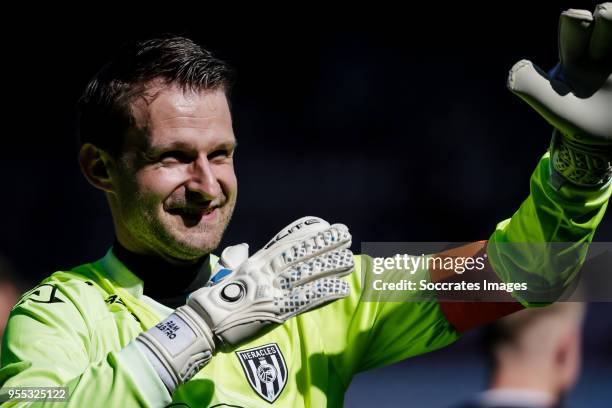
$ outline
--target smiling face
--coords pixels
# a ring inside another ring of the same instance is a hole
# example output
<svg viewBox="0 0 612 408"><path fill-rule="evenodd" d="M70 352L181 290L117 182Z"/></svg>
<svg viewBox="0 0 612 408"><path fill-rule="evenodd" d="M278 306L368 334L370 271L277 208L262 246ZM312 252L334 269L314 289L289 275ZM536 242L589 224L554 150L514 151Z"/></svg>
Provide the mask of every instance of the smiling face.
<svg viewBox="0 0 612 408"><path fill-rule="evenodd" d="M213 251L218 245L233 212L237 195L237 182L234 170L233 156L236 145L228 103L223 90L185 91L177 85L150 87L147 97L138 99L131 105L135 126L127 132L121 153L107 168L113 191L107 191L118 239L127 248L137 253L155 255L174 263L190 263Z"/></svg>

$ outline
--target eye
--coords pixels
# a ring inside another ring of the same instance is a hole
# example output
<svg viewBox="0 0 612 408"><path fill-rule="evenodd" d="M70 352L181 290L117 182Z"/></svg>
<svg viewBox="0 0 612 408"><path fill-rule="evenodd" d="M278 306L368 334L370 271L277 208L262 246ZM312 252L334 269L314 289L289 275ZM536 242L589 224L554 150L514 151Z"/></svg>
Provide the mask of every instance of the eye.
<svg viewBox="0 0 612 408"><path fill-rule="evenodd" d="M226 149L220 149L214 151L207 156L209 161L216 160L214 159L220 160L231 157L231 153Z"/></svg>
<svg viewBox="0 0 612 408"><path fill-rule="evenodd" d="M192 157L188 154L184 152L180 151L169 151L161 154L158 160L163 163L167 164L176 163L188 163L192 161Z"/></svg>

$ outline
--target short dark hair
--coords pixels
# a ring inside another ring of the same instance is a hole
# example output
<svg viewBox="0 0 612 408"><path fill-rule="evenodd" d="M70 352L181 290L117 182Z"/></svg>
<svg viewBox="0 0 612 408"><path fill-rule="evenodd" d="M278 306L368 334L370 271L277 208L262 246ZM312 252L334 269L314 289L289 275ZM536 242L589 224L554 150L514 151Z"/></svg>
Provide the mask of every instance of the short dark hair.
<svg viewBox="0 0 612 408"><path fill-rule="evenodd" d="M584 303L576 302L559 302L543 307L538 307L521 310L496 321L484 327L482 331L482 345L489 368L493 371L498 367L498 350L505 345L516 345L520 343L521 338L525 338L525 331L542 324L543 321L548 321L552 318L566 325L575 324L579 326L583 323L586 307Z"/></svg>
<svg viewBox="0 0 612 408"><path fill-rule="evenodd" d="M227 96L233 82L233 72L227 63L217 58L209 51L187 38L178 36L168 36L125 44L118 54L99 71L89 82L78 104L79 122L78 131L80 144L91 143L115 156L121 151L125 131L135 123L130 107L134 99L143 95L147 90L147 85L154 80L162 80L166 85L177 84L187 90L201 91L222 89Z"/></svg>

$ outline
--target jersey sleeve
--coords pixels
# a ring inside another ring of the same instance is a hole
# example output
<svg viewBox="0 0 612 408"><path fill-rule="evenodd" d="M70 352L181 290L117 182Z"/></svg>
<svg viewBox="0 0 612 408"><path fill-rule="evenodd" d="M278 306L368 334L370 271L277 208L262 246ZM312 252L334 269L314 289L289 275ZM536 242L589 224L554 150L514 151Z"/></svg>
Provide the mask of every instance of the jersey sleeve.
<svg viewBox="0 0 612 408"><path fill-rule="evenodd" d="M357 255L355 259L355 272L348 277L351 288L348 298L333 303L321 309L320 330L326 350L340 378L344 378L347 386L355 373L387 365L418 355L441 348L455 341L460 335L446 319L438 303L434 300L408 300L400 302L386 301L378 301L372 297L365 295L364 284L369 284L374 277L372 273L372 258L367 255ZM426 271L420 270L416 279L428 279L425 275Z"/></svg>
<svg viewBox="0 0 612 408"><path fill-rule="evenodd" d="M511 218L499 223L489 240L487 251L493 268L502 281L515 281L528 282L529 288L524 297L517 293L515 298L525 306L550 303L574 281L586 257L589 245L592 241L597 227L604 216L612 190L612 182L600 188L583 188L566 183L556 190L550 183L551 175L550 158L548 153L543 157L531 178L530 185L530 195Z"/></svg>
<svg viewBox="0 0 612 408"><path fill-rule="evenodd" d="M68 387L68 401L61 406L82 407L104 398L105 405L130 407L151 406L165 406L171 399L163 384L137 347L131 341L125 348L102 355L95 355L93 341L104 341L104 334L95 335L92 331L96 319L85 308L85 304L71 288L49 282L41 285L24 295L19 303L13 309L7 325L2 347L0 377L0 387ZM2 406L57 406L57 402L49 401L32 403L28 402L8 401Z"/></svg>
<svg viewBox="0 0 612 408"><path fill-rule="evenodd" d="M364 286L369 287L372 281L372 258L363 254L356 257L356 272L351 275L350 282L352 288L349 298L334 303L321 310L324 315L321 331L326 348L331 353L336 368L348 382L353 373L389 364L443 347L457 339L461 333L474 327L486 324L510 313L540 303L528 301L517 292L498 300L458 301L441 301L439 294L416 296L427 300L423 301L404 296L400 301L374 300L364 296ZM499 223L489 240L478 242L459 248L454 255L477 257L486 253L489 258L483 275L486 279L507 282L527 281L537 283L527 292L536 293L540 291L550 294L551 289L565 287L575 277L584 261L588 247L603 216L612 190L612 183L600 189L585 189L566 184L557 190L549 184L550 175L549 158L548 153L543 156L531 178L530 194L512 217ZM421 279L436 282L450 278L433 270L423 269L421 277L413 276L413 282ZM545 245L531 245L551 242L566 243L561 252L550 252ZM462 278L453 273L451 279Z"/></svg>
<svg viewBox="0 0 612 408"><path fill-rule="evenodd" d="M511 218L498 223L489 240L467 250L473 252L485 252L488 256L486 280L508 283L524 283L527 289L509 294L499 293L495 295L497 301L481 302L441 302L444 314L454 327L463 332L477 326L489 323L503 316L525 307L544 306L568 295L578 282L577 276L585 260L596 230L605 213L612 190L612 182L600 188L584 188L565 183L559 188L551 183L550 154L546 153L541 159L530 180L530 194Z"/></svg>

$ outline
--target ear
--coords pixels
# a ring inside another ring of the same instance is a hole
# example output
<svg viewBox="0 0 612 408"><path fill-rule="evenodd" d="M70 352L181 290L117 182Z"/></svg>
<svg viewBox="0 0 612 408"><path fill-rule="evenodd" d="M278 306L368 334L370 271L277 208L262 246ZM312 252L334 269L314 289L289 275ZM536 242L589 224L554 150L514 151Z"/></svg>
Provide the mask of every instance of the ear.
<svg viewBox="0 0 612 408"><path fill-rule="evenodd" d="M579 328L572 328L566 331L560 340L555 353L555 360L560 391L565 392L569 391L575 384L579 375L581 363L581 333Z"/></svg>
<svg viewBox="0 0 612 408"><path fill-rule="evenodd" d="M81 146L79 154L79 163L82 172L90 184L99 189L108 193L114 192L114 184L109 170L114 163L113 159L105 150L101 149L90 143L86 143Z"/></svg>

